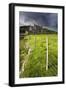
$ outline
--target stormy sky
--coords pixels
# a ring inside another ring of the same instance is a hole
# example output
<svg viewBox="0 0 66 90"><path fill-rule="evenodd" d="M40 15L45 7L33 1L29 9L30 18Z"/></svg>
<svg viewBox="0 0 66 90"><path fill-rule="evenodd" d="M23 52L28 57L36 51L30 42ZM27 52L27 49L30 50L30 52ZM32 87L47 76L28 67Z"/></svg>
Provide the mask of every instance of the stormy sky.
<svg viewBox="0 0 66 90"><path fill-rule="evenodd" d="M57 30L58 25L58 20L57 22L58 18L58 17L57 13L44 13L30 12L20 12L19 15L19 24L20 26L27 25L32 25L36 24L42 26L46 26L52 28L56 28Z"/></svg>

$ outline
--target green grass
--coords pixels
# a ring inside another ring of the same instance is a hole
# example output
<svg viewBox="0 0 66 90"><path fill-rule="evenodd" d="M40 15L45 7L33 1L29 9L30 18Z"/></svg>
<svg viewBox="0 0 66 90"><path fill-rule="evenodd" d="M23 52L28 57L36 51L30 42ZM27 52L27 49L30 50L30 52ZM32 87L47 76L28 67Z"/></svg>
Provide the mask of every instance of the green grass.
<svg viewBox="0 0 66 90"><path fill-rule="evenodd" d="M57 46L58 42L58 39L57 34L46 34L48 35L44 34L39 34L37 35L28 35L23 38L20 39L20 50L19 48L20 52L20 59L19 63L20 62L19 64L20 68L20 72L19 76L20 78L29 77L41 77L52 76L56 76L58 73L57 74L58 70L58 60L57 62L58 58L58 44ZM46 72L46 54L47 50L46 43L46 39L48 36L48 69ZM31 51L29 55L28 54L28 50L31 49ZM24 71L22 71L22 68L24 67ZM24 63L24 66L23 65Z"/></svg>

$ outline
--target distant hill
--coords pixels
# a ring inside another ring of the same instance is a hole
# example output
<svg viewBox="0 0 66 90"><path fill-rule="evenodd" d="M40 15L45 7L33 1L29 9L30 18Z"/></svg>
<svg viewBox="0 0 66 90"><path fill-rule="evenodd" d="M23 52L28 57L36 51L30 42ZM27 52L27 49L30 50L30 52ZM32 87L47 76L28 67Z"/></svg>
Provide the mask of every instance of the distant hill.
<svg viewBox="0 0 66 90"><path fill-rule="evenodd" d="M34 24L34 26L28 25L30 26L27 26L23 25L25 26L20 26L20 33L25 33L26 31L30 34L38 34L49 33L54 34L52 33L57 33L57 31L53 29L48 27L44 27L37 25Z"/></svg>

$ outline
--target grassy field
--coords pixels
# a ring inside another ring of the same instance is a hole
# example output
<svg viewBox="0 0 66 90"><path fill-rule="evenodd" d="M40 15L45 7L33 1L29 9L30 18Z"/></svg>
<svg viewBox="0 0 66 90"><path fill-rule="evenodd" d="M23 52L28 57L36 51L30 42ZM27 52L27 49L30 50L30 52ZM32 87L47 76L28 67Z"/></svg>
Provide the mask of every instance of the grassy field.
<svg viewBox="0 0 66 90"><path fill-rule="evenodd" d="M57 62L58 58L58 39L57 34L46 34L48 35L44 34L38 34L36 35L27 35L23 37L20 38L20 49L19 47L20 52L20 56L19 67L20 65L19 70L20 70L19 77L22 78L27 77L25 78L30 77L44 77L53 76L57 76L58 72L57 74L58 70L58 60ZM47 52L46 39L48 39L48 70L46 70L46 66Z"/></svg>

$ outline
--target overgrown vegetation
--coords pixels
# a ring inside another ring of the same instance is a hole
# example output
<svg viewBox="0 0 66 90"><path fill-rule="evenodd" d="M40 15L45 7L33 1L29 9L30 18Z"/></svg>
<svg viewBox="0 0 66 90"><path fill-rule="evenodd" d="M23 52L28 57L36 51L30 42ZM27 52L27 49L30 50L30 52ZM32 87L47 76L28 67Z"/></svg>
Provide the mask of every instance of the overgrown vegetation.
<svg viewBox="0 0 66 90"><path fill-rule="evenodd" d="M57 45L58 43L57 39L58 41L57 33L55 34L42 34L30 35L26 35L20 38L20 50L19 48L20 52L20 57L19 55L20 59L19 64L20 68L19 71L20 69L19 73L20 72L19 76L20 78L29 77L41 77L52 76L56 76L58 71L58 60L57 62L58 58L58 49ZM46 56L47 58L46 53L47 49L46 44L46 38L48 38L48 69L46 72Z"/></svg>

